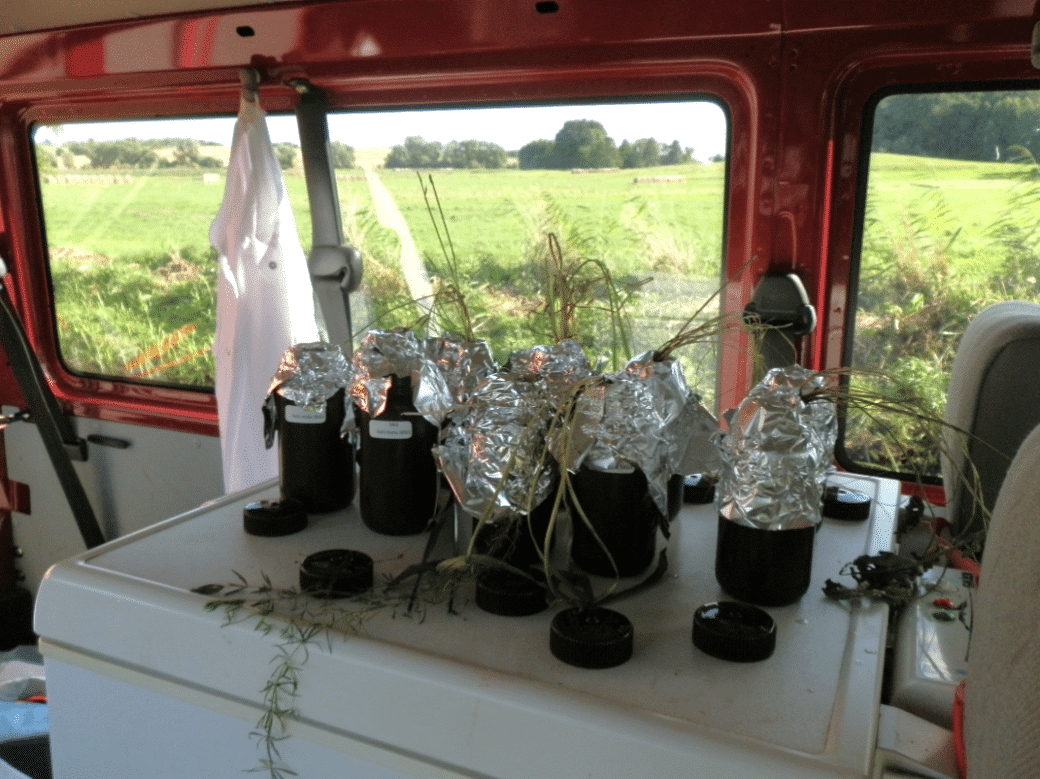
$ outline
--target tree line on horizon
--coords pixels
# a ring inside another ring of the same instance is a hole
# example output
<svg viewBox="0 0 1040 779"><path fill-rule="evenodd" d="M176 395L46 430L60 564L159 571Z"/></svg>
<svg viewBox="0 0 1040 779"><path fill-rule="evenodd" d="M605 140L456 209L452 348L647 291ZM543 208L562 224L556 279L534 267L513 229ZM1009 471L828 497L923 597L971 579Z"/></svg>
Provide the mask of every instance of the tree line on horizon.
<svg viewBox="0 0 1040 779"><path fill-rule="evenodd" d="M513 153L492 142L477 140L452 141L446 144L411 135L401 144L392 147L384 162L386 168L415 168L502 169L510 166L514 157L520 169L641 168L692 162L693 148L682 148L677 140L667 145L652 138L624 141L618 146L599 122L591 120L567 121L554 138L533 141ZM46 172L61 168L69 170L77 168L75 157L87 158L90 169L206 168L219 169L225 165L217 156L206 153L206 148L224 148L222 144L188 138L143 139L125 138L105 141L70 141L57 146L47 142L37 145L40 168ZM329 150L334 169L353 169L356 165L355 148L333 140ZM282 170L292 170L299 165L300 147L293 143L279 142L272 145Z"/></svg>
<svg viewBox="0 0 1040 779"><path fill-rule="evenodd" d="M875 113L871 151L938 158L971 161L1015 161L1022 158L1021 150L1026 150L1035 158L1040 158L1040 91L1010 91L921 93L892 95L879 101Z"/></svg>
<svg viewBox="0 0 1040 779"><path fill-rule="evenodd" d="M57 146L49 143L37 144L40 169L49 170L59 168L75 169L75 156L87 157L91 169L203 168L207 169L224 168L224 163L216 157L205 153L204 148L223 147L220 143L187 138L141 139L136 137L105 141L90 140L82 141L70 141ZM351 169L356 165L354 148L333 140L330 144L330 159L335 169ZM272 143L275 155L282 169L291 169L296 166L300 151L297 143Z"/></svg>
<svg viewBox="0 0 1040 779"><path fill-rule="evenodd" d="M543 139L530 142L518 151L518 164L521 169L544 169L641 168L690 163L693 159L693 148L682 147L677 139L666 145L651 137L630 142L626 138L619 147L600 122L584 119L567 121L553 140Z"/></svg>
<svg viewBox="0 0 1040 779"><path fill-rule="evenodd" d="M641 168L688 163L693 160L693 148L684 147L676 140L668 145L651 138L639 139L633 142L626 139L618 146L599 121L583 119L567 121L552 140L540 139L526 144L514 153L519 169L544 169ZM410 136L401 144L392 147L384 163L385 168L456 168L499 169L509 167L512 154L498 144L480 140L452 141L447 144L426 140L419 136Z"/></svg>
<svg viewBox="0 0 1040 779"><path fill-rule="evenodd" d="M960 160L985 161L1022 159L1022 149L1040 159L1040 91L1011 91L926 93L891 95L877 103L871 151ZM673 140L669 145L650 137L616 144L599 121L583 119L566 122L553 139L533 140L512 153L495 143L477 140L453 141L446 144L413 136L392 147L383 165L388 168L506 168L514 155L519 169L640 168L692 162L693 150ZM92 169L222 168L224 163L204 149L223 145L189 138L142 139L126 138L107 141L71 141L57 145L47 142L37 144L39 166L45 171L76 168L75 157L86 157ZM350 169L356 166L355 148L334 140L329 147L334 169ZM296 143L276 143L273 148L283 170L298 166L300 150Z"/></svg>

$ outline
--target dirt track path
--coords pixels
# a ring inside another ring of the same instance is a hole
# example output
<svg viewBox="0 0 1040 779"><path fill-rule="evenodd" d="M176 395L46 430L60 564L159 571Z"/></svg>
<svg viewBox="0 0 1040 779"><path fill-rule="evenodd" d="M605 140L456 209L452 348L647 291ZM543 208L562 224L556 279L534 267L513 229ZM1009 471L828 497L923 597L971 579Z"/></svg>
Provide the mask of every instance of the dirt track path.
<svg viewBox="0 0 1040 779"><path fill-rule="evenodd" d="M408 226L392 195L370 165L362 165L373 201L377 219L384 226L394 231L399 236L401 249L399 264L411 297L425 310L432 313L432 301L433 289L417 247L412 237ZM431 331L437 330L431 319Z"/></svg>

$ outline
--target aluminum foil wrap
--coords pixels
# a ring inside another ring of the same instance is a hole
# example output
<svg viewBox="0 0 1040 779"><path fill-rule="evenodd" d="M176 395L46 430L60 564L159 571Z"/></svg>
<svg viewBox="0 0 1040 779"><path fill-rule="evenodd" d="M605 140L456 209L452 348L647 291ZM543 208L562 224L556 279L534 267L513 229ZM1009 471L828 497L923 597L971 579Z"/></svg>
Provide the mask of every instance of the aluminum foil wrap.
<svg viewBox="0 0 1040 779"><path fill-rule="evenodd" d="M695 466L714 460L701 454L705 449L715 450L710 444L711 436L719 429L715 418L700 404L700 398L687 387L680 366L672 361L655 362L650 352L630 361L625 370L606 376L582 394L574 418L575 429L566 461L573 472L583 463L604 470L638 467L647 478L651 497L663 515L667 515L669 478L674 474L708 469ZM694 467L684 470L691 460Z"/></svg>
<svg viewBox="0 0 1040 779"><path fill-rule="evenodd" d="M428 357L423 346L412 332L403 330L366 332L353 357L354 376L350 388L350 393L356 405L364 412L376 418L385 410L392 375L410 377L414 404L419 414L432 424L439 427L453 407L453 396L436 363Z"/></svg>
<svg viewBox="0 0 1040 779"><path fill-rule="evenodd" d="M504 373L490 375L476 388L461 419L451 427L443 444L434 448L434 454L462 509L477 518L488 512L491 520L527 514L529 509L537 506L551 494L556 482L555 466L547 456L545 437L552 415L552 405L543 381Z"/></svg>
<svg viewBox="0 0 1040 779"><path fill-rule="evenodd" d="M655 404L664 421L664 432L669 444L669 466L671 473L684 475L717 471L721 462L713 440L719 430L718 419L701 403L701 397L688 386L680 364L674 358L661 361L653 359L653 352L647 352L629 361L624 371L645 381L653 394Z"/></svg>
<svg viewBox="0 0 1040 779"><path fill-rule="evenodd" d="M569 394L572 388L580 381L594 374L587 357L578 342L571 338L549 346L535 346L525 350L514 351L510 356L505 369L508 373L530 380L541 380L552 398L558 403Z"/></svg>
<svg viewBox="0 0 1040 779"><path fill-rule="evenodd" d="M482 381L497 370L489 345L482 341L466 341L456 336L445 334L444 336L427 338L424 343L424 349L427 357L437 365L448 386L455 403L459 407L464 406Z"/></svg>
<svg viewBox="0 0 1040 779"><path fill-rule="evenodd" d="M296 405L317 411L324 410L326 402L338 391L350 387L353 376L353 367L339 345L320 342L295 344L284 353L269 388L269 395L276 392Z"/></svg>
<svg viewBox="0 0 1040 779"><path fill-rule="evenodd" d="M837 435L837 418L835 406L829 399L804 400L826 385L823 375L795 365L771 370L730 415L728 431L716 439L723 465L717 487L717 505L722 516L746 526L772 530L797 529L821 522L821 502L827 474L833 462L833 450Z"/></svg>

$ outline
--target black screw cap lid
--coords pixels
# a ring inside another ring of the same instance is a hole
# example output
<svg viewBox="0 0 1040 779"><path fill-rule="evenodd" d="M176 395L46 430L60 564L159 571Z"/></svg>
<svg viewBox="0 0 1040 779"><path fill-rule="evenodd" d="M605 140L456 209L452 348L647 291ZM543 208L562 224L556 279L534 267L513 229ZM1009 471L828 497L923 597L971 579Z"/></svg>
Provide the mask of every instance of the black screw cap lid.
<svg viewBox="0 0 1040 779"><path fill-rule="evenodd" d="M476 587L476 603L483 611L502 616L525 616L541 612L547 607L545 588L528 578L508 570L495 569L481 573L478 577Z"/></svg>
<svg viewBox="0 0 1040 779"><path fill-rule="evenodd" d="M301 503L292 499L285 499L281 501L270 501L264 500L247 504L243 511L243 525L246 533L257 536L271 537L288 535L304 529L307 524L307 516Z"/></svg>
<svg viewBox="0 0 1040 779"><path fill-rule="evenodd" d="M359 551L340 549L331 549L317 552L306 557L301 565L299 573L300 586L302 590L316 597L333 598L349 597L366 591L372 587L374 579L374 565L371 556Z"/></svg>
<svg viewBox="0 0 1040 779"><path fill-rule="evenodd" d="M776 642L776 628L774 620L765 611L754 606L736 602L725 601L703 604L694 614L692 636L693 644L706 653L721 659L740 662L748 662L764 660L772 655Z"/></svg>
<svg viewBox="0 0 1040 779"><path fill-rule="evenodd" d="M683 494L684 502L690 504L704 504L711 503L715 497L715 479L705 474L694 474L684 477Z"/></svg>
<svg viewBox="0 0 1040 779"><path fill-rule="evenodd" d="M864 494L834 486L825 488L823 499L822 512L824 516L834 519L853 521L862 521L869 517L872 499Z"/></svg>
<svg viewBox="0 0 1040 779"><path fill-rule="evenodd" d="M597 669L613 667L622 664L632 656L634 629L628 618L617 612L606 608L593 606L586 608L572 608L559 612L552 620L550 635L550 649L553 655L564 662L582 668Z"/></svg>

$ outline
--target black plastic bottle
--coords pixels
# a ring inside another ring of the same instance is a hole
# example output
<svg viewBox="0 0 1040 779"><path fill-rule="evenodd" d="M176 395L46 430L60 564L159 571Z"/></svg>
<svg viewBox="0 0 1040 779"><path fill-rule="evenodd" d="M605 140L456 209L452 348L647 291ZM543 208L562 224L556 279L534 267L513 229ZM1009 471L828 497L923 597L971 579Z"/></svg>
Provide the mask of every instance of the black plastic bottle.
<svg viewBox="0 0 1040 779"><path fill-rule="evenodd" d="M680 474L672 474L669 479L667 485L667 499L668 517L669 521L674 520L677 516L683 505L684 501L684 476Z"/></svg>
<svg viewBox="0 0 1040 779"><path fill-rule="evenodd" d="M808 589L811 577L814 540L817 526L813 525L803 528L774 530L749 527L719 516L715 571L717 580L727 594L737 599L760 606L783 606L796 602Z"/></svg>
<svg viewBox="0 0 1040 779"><path fill-rule="evenodd" d="M424 531L435 511L439 477L432 451L438 436L437 428L417 413L412 397L411 378L393 375L383 414L373 418L365 412L361 416L359 507L362 519L371 530L387 535L414 535Z"/></svg>
<svg viewBox="0 0 1040 779"><path fill-rule="evenodd" d="M615 576L614 563L620 576L635 576L647 569L654 560L657 531L663 518L649 491L646 477L640 469L634 469L628 472L606 471L583 466L571 478L572 487L581 507L603 544L598 541L575 508L571 508L573 535L571 554L575 563L587 573L604 576Z"/></svg>
<svg viewBox="0 0 1040 779"><path fill-rule="evenodd" d="M477 553L490 555L517 567L524 568L539 564L543 543L551 521L554 498L552 494L527 515L516 515L506 519L488 521L478 532L474 548ZM468 518L471 525L476 528L479 518Z"/></svg>
<svg viewBox="0 0 1040 779"><path fill-rule="evenodd" d="M279 467L282 498L298 500L308 513L323 513L341 509L349 505L355 493L354 453L352 444L341 435L345 411L345 391L340 388L326 403L323 411L313 411L295 404L276 391L275 396L279 452Z"/></svg>

